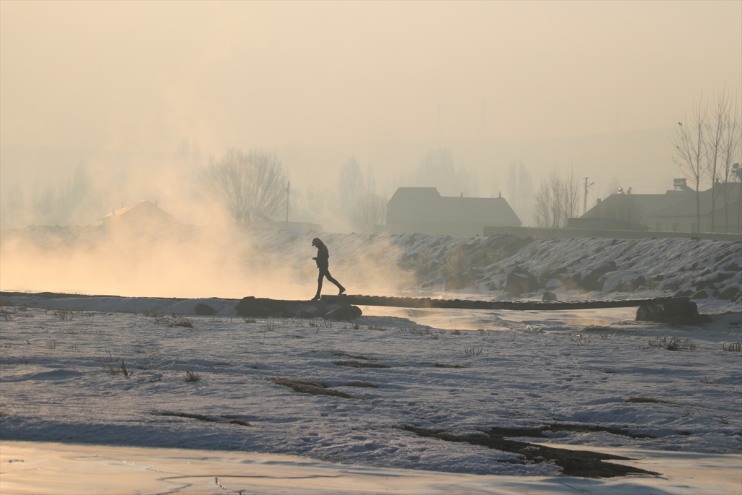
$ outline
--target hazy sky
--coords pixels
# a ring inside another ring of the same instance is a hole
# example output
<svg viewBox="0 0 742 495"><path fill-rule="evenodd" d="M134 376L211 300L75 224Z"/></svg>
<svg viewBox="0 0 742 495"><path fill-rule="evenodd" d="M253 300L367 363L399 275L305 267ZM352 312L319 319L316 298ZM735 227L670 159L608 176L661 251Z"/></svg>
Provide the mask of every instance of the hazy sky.
<svg viewBox="0 0 742 495"><path fill-rule="evenodd" d="M209 151L234 146L328 145L441 138L456 140L513 140L561 137L669 127L701 97L742 88L742 1L452 2L269 2L125 1L45 2L0 0L0 144L124 150L172 150L177 140L190 139Z"/></svg>

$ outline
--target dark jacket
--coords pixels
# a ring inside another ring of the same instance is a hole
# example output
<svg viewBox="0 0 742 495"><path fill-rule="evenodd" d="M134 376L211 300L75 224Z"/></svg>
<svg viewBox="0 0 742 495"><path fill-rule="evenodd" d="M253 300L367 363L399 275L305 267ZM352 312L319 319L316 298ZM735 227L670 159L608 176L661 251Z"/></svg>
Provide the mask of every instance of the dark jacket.
<svg viewBox="0 0 742 495"><path fill-rule="evenodd" d="M316 263L319 268L327 268L329 265L329 255L328 248L324 244L320 242L316 246L318 250L316 259Z"/></svg>

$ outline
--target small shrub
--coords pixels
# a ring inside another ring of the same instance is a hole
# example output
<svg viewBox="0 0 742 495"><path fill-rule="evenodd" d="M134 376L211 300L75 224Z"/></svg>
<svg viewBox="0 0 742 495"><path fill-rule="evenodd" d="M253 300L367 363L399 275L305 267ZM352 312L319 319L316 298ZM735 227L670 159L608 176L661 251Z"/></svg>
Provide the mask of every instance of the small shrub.
<svg viewBox="0 0 742 495"><path fill-rule="evenodd" d="M185 377L185 381L188 383L192 383L197 382L201 379L200 375L196 373L189 370L187 370L186 373Z"/></svg>
<svg viewBox="0 0 742 495"><path fill-rule="evenodd" d="M688 350L695 350L696 346L691 340L686 338L684 339L672 338L668 344L666 349L673 351Z"/></svg>
<svg viewBox="0 0 742 495"><path fill-rule="evenodd" d="M125 363L123 359L118 363L114 364L110 358L104 363L104 367L110 376L122 375L127 378L131 376L132 372L127 369Z"/></svg>
<svg viewBox="0 0 742 495"><path fill-rule="evenodd" d="M742 342L735 342L737 343L723 344L723 348L725 351L734 352L742 352Z"/></svg>
<svg viewBox="0 0 742 495"><path fill-rule="evenodd" d="M367 330L386 331L387 331L387 328L380 326L371 324L367 326Z"/></svg>
<svg viewBox="0 0 742 495"><path fill-rule="evenodd" d="M55 311L54 315L58 317L61 321L69 321L73 320L74 314L72 311L66 310Z"/></svg>
<svg viewBox="0 0 742 495"><path fill-rule="evenodd" d="M648 343L650 347L663 348L673 351L677 351L686 350L690 351L695 350L696 346L690 339L684 338L672 338L668 340L665 336L657 339L650 340Z"/></svg>
<svg viewBox="0 0 742 495"><path fill-rule="evenodd" d="M312 328L332 328L332 321L328 320L322 320L318 321L310 321L308 325Z"/></svg>
<svg viewBox="0 0 742 495"><path fill-rule="evenodd" d="M477 347L467 348L464 351L466 356L477 356L481 355L483 351L483 347L479 346L481 347Z"/></svg>
<svg viewBox="0 0 742 495"><path fill-rule="evenodd" d="M408 332L414 335L423 336L429 336L433 335L433 330L429 327L414 327L412 328L406 329Z"/></svg>

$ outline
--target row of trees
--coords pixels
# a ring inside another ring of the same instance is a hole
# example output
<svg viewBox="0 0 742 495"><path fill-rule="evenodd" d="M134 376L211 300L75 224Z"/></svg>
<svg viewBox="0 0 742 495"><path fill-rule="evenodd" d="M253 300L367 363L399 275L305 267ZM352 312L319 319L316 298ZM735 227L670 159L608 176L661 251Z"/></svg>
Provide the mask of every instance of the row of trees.
<svg viewBox="0 0 742 495"><path fill-rule="evenodd" d="M208 191L210 198L220 205L235 224L245 226L258 221L279 221L289 217L289 200L291 195L292 218L297 218L297 211L305 211L305 217L323 218L323 222L332 216L336 227L347 228L356 232L371 233L377 226L385 224L387 196L378 191L372 168L363 170L355 158L348 159L340 169L335 191L290 191L288 172L275 154L259 150L244 151L232 148L217 159L212 159L204 170L199 163L191 163L193 147L184 143L176 156L181 164L190 164L192 170L201 169L194 177L198 183L196 192ZM564 226L568 218L577 212L578 187L572 172L565 177L554 171L535 194L530 173L522 162L512 162L508 173L507 190L511 205L526 222L535 205L535 220L539 226L556 228ZM32 197L30 202L18 194L4 198L3 213L32 213L36 224L66 224L91 220L77 217L76 212L85 211L98 216L106 213L105 196L93 184L86 167L79 166L68 185L49 188ZM469 169L457 165L450 150L440 149L426 153L419 165L408 177L400 180L413 185L435 187L444 195L477 196L477 179ZM3 218L13 224L24 224L24 218Z"/></svg>
<svg viewBox="0 0 742 495"><path fill-rule="evenodd" d="M287 205L288 179L281 163L275 156L258 151L245 152L230 150L220 160L209 165L209 178L218 199L223 203L229 214L239 224L247 224L257 219L276 219ZM533 213L537 226L561 229L578 210L579 190L578 181L571 171L565 175L556 170L543 182L534 196L531 174L521 161L510 166L508 177L508 190L513 206L520 215ZM363 171L355 158L351 158L341 167L337 184L338 201L336 210L340 212L346 225L356 232L370 233L385 221L387 198L377 191L372 169ZM418 167L407 180L412 184L436 187L444 195L476 195L476 177L467 169L456 165L449 149L438 149L426 154Z"/></svg>
<svg viewBox="0 0 742 495"><path fill-rule="evenodd" d="M21 187L6 187L2 194L2 205L0 209L0 224L14 226L27 224L48 225L62 225L74 223L84 223L89 221L88 212L96 210L100 213L104 208L102 198L95 189L92 177L87 167L83 164L78 164L69 180L52 181L46 184L40 182L34 185L32 189L24 191Z"/></svg>
<svg viewBox="0 0 742 495"><path fill-rule="evenodd" d="M287 172L276 155L257 150L246 152L239 150L229 150L217 161L212 161L208 168L208 182L215 198L222 204L229 215L238 225L248 225L256 221L276 220L284 216L288 220L289 198L290 188ZM375 226L384 223L386 200L376 192L375 182L370 169L365 175L356 160L352 158L345 163L341 169L338 181L338 204L336 210L342 213L338 216L354 230L366 233L373 232Z"/></svg>
<svg viewBox="0 0 742 495"><path fill-rule="evenodd" d="M287 205L289 183L286 172L276 156L256 150L248 152L233 149L226 152L218 162L212 162L208 169L209 182L216 196L223 204L230 216L237 224L245 225L259 219L274 219Z"/></svg>
<svg viewBox="0 0 742 495"><path fill-rule="evenodd" d="M355 158L351 158L343 166L340 171L338 183L339 204L340 210L344 215L344 219L355 232L370 233L379 225L385 223L386 209L386 199L377 192L373 172L368 168L365 175Z"/></svg>
<svg viewBox="0 0 742 495"><path fill-rule="evenodd" d="M474 173L469 169L456 163L452 152L444 147L428 152L422 159L419 165L405 181L411 184L422 186L436 187L443 196L476 196L478 192L477 184L478 180Z"/></svg>
<svg viewBox="0 0 742 495"><path fill-rule="evenodd" d="M568 220L578 213L579 195L579 186L578 181L571 169L568 173L563 174L556 168L545 181L541 183L539 190L535 197L535 221L537 226L545 228L565 228Z"/></svg>
<svg viewBox="0 0 742 495"><path fill-rule="evenodd" d="M678 122L673 135L673 142L675 149L674 161L694 184L696 193L696 228L701 231L701 212L700 195L702 186L710 185L713 190L711 196L711 223L709 227L712 232L717 230L715 215L717 200L723 201L725 213L725 231L729 231L729 212L730 196L729 187L718 187L733 180L734 164L739 162L742 151L742 116L738 99L732 100L726 93L722 93L710 104L700 99L689 116Z"/></svg>
<svg viewBox="0 0 742 495"><path fill-rule="evenodd" d="M245 152L238 150L230 150L217 160L212 160L208 168L208 183L217 200L221 202L232 219L238 224L245 225L255 221L268 219L275 220L288 208L289 183L286 171L276 156L259 150ZM372 170L363 171L355 158L351 158L341 167L337 184L337 203L335 208L345 225L355 231L365 233L373 232L377 226L385 223L387 197L378 192ZM439 149L427 153L409 179L411 183L436 187L444 194L460 194L472 195L476 193L476 178L468 169L457 167L449 149Z"/></svg>
<svg viewBox="0 0 742 495"><path fill-rule="evenodd" d="M326 219L332 217L336 227L363 233L372 233L376 227L385 223L388 196L378 191L372 168L363 170L355 158L348 159L340 169L335 191L290 191L288 172L275 154L259 150L246 151L230 149L217 159L211 159L204 171L194 176L198 182L198 191L208 190L210 198L220 205L235 224L245 226L258 221L278 221L288 219L290 192L294 219L297 211L305 211L305 216ZM57 224L84 223L105 214L107 207L105 197L93 184L87 168L81 165L75 171L69 183L50 186L26 199L18 190L3 199L3 220L18 226L32 219L33 223L52 225ZM535 208L534 218L538 226L557 228L564 226L568 218L576 213L578 192L576 180L571 172L564 177L555 170L535 194L531 176L523 162L512 162L508 173L507 188L509 201L521 219L526 220ZM428 153L422 158L418 167L403 181L414 185L435 187L444 195L477 196L477 179L471 171L456 164L449 149L438 149ZM192 153L183 145L176 157L182 162L190 161ZM201 169L200 164L191 164L193 169ZM81 211L93 217L81 218Z"/></svg>

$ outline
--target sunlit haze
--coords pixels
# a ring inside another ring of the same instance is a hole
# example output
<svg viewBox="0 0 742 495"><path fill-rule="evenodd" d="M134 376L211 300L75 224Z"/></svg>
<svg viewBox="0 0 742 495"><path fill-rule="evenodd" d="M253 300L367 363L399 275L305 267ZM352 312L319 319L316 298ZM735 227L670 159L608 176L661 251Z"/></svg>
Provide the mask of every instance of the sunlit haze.
<svg viewBox="0 0 742 495"><path fill-rule="evenodd" d="M673 159L672 127L702 99L724 93L739 101L742 84L742 1L312 2L207 1L95 2L0 0L0 225L5 229L37 224L94 225L114 209L147 199L188 225L222 224L206 201L202 171L230 149L263 150L278 157L291 183L290 220L317 223L333 233L353 230L339 219L339 171L353 158L375 192L386 201L401 185L427 185L416 172L428 151L448 149L459 170L465 170L471 187L452 185L441 193L504 197L517 206L507 179L514 166L527 168L535 186L554 169L569 170L580 179L591 179L590 203L622 187L641 193L664 192L681 173ZM39 205L69 187L78 171L88 191L66 217L38 216Z"/></svg>
<svg viewBox="0 0 742 495"><path fill-rule="evenodd" d="M348 146L348 154L362 155L363 144L378 143L491 141L536 140L670 128L700 97L724 90L737 92L742 84L742 3L737 1L639 2L350 2L34 2L3 0L1 7L1 145L78 149L79 161L100 152L169 154L182 139L196 143L205 154L219 154L227 147L280 149L285 147ZM670 178L674 172L669 149L648 151ZM620 157L605 156L605 164L593 163L584 172L609 177L618 172L602 170L620 161ZM579 157L555 155L542 166L578 164ZM284 164L293 171L305 172L300 153L293 152ZM505 166L521 156L514 155L484 166ZM385 162L364 164L385 172ZM321 174L322 163L310 163Z"/></svg>

